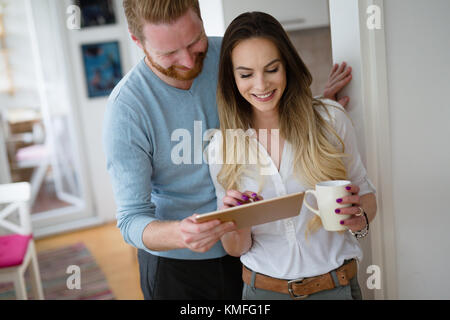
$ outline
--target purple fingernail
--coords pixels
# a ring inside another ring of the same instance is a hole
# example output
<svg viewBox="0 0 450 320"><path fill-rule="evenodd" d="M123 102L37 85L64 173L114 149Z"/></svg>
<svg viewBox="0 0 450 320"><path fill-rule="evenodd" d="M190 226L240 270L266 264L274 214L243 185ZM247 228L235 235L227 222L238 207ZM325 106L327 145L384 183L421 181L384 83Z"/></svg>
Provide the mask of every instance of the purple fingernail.
<svg viewBox="0 0 450 320"><path fill-rule="evenodd" d="M340 213L340 209L335 209L335 213Z"/></svg>
<svg viewBox="0 0 450 320"><path fill-rule="evenodd" d="M252 197L257 197L257 194L256 193L252 193Z"/></svg>
<svg viewBox="0 0 450 320"><path fill-rule="evenodd" d="M340 222L341 225L344 225L344 221L342 219Z"/></svg>
<svg viewBox="0 0 450 320"><path fill-rule="evenodd" d="M346 190L351 190L351 188L352 187L348 186L347 185Z"/></svg>
<svg viewBox="0 0 450 320"><path fill-rule="evenodd" d="M242 195L242 199L245 201L248 201L249 200L248 196L244 195Z"/></svg>
<svg viewBox="0 0 450 320"><path fill-rule="evenodd" d="M242 203L238 201L237 200L237 205L241 205Z"/></svg>
<svg viewBox="0 0 450 320"><path fill-rule="evenodd" d="M341 197L340 199L335 200L337 201L337 203L341 203L342 201Z"/></svg>

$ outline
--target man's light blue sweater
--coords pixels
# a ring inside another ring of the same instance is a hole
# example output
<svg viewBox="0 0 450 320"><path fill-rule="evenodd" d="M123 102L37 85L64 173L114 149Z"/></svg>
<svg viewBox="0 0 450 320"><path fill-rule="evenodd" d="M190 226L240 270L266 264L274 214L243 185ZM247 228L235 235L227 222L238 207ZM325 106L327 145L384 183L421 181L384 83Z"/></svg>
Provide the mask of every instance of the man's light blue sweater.
<svg viewBox="0 0 450 320"><path fill-rule="evenodd" d="M220 241L206 253L198 253L185 249L156 252L152 252L145 247L142 238L143 231L148 224L155 220L181 220L195 213L203 213L216 210L216 197L214 187L209 174L208 165L199 158L198 150L194 150L206 130L219 127L216 99L217 76L221 38L208 38L209 46L202 71L189 90L182 90L169 86L157 77L142 60L125 76L110 95L104 120L103 135L104 150L107 158L107 167L111 180L117 206L117 224L126 242L136 247L160 256L181 259L210 259L226 255ZM191 152L187 152L186 145Z"/></svg>

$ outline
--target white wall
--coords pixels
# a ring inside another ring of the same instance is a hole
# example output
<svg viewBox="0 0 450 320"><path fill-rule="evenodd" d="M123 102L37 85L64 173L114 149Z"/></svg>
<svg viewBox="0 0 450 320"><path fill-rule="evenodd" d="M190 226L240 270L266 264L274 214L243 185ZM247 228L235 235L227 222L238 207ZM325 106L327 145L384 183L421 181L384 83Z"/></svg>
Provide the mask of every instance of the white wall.
<svg viewBox="0 0 450 320"><path fill-rule="evenodd" d="M200 9L205 30L207 36L223 36L226 28L224 20L223 5L222 0L199 0L200 5Z"/></svg>
<svg viewBox="0 0 450 320"><path fill-rule="evenodd" d="M392 155L394 202L396 221L398 280L398 293L400 299L450 299L450 278L447 273L450 262L450 235L448 231L450 224L450 210L448 202L450 187L450 103L447 96L450 88L450 43L449 39L450 23L448 16L450 5L448 0L398 0L384 2L384 14L386 33L386 45L392 141Z"/></svg>

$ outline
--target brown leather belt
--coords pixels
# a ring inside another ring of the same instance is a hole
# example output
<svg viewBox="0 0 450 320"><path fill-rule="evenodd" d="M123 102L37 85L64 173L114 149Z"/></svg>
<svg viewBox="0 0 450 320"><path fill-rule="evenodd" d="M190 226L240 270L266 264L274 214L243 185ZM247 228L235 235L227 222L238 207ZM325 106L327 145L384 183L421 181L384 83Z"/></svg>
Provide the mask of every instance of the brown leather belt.
<svg viewBox="0 0 450 320"><path fill-rule="evenodd" d="M335 286L331 272L329 273L309 278L289 280L284 280L270 277L262 274L256 273L254 285L256 288L273 291L286 294L290 294L293 299L303 299L310 295L321 291L335 288ZM348 285L350 281L357 273L357 263L354 259L349 262L334 270L335 271L340 285L344 286ZM246 284L251 285L252 272L244 266L242 276L243 280Z"/></svg>

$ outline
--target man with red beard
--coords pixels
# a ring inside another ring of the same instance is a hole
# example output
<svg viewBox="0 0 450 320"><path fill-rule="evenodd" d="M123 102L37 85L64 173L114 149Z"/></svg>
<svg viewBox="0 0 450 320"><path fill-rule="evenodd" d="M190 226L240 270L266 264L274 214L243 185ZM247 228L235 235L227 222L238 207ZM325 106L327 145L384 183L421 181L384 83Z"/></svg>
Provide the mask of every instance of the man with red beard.
<svg viewBox="0 0 450 320"><path fill-rule="evenodd" d="M188 162L177 163L173 161L174 145L181 139L177 132L188 132L191 137L195 137L194 121L201 121L203 131L219 127L216 100L217 77L221 38L206 36L201 18L198 0L124 0L123 4L132 40L145 52L145 57L118 84L109 98L103 129L103 138L108 170L110 175L117 205L117 223L126 242L138 248L142 292L145 299L240 299L242 290L241 265L239 259L227 255L219 241L221 236L235 227L217 220L199 224L194 221L193 215L216 210L216 196L207 163L200 164ZM338 70L335 65L324 93L325 97L335 99L336 93L350 81L350 69L342 65Z"/></svg>

